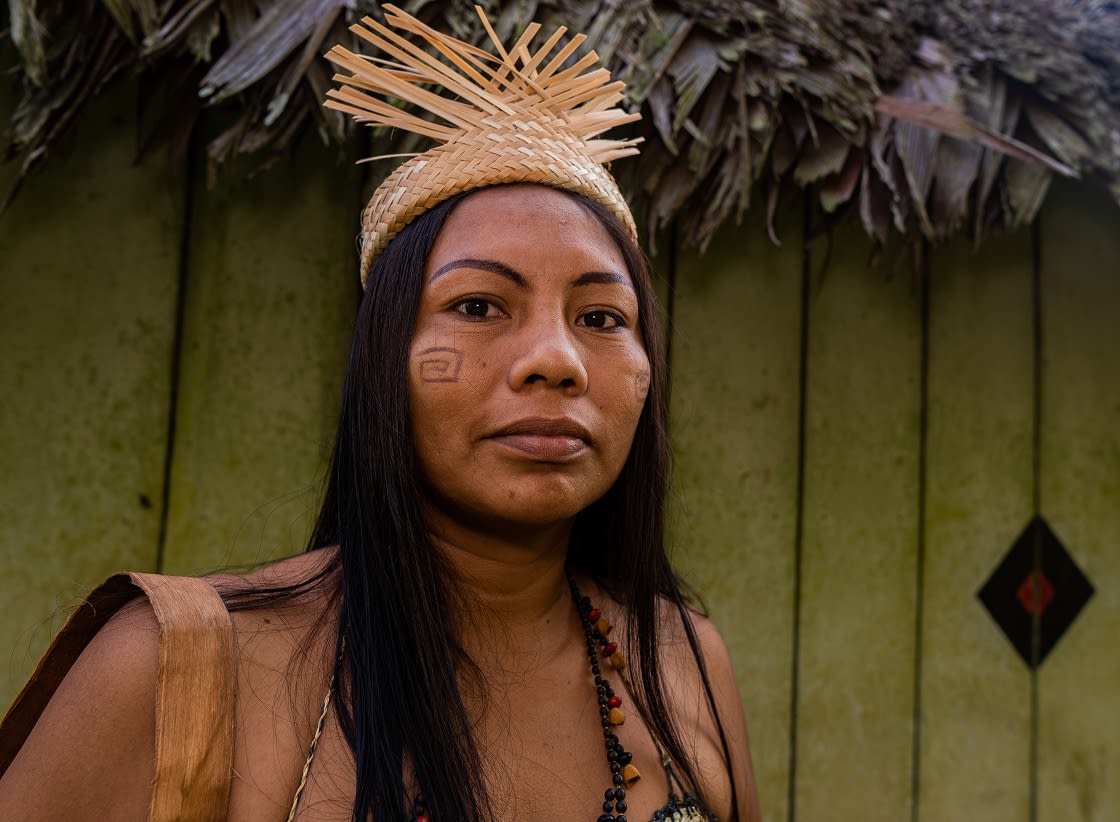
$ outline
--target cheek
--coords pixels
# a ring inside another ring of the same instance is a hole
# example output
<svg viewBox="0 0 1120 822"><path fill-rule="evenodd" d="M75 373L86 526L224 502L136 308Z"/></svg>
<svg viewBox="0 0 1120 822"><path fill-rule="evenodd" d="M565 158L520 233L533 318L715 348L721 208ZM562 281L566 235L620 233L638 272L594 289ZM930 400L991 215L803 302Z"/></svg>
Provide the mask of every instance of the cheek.
<svg viewBox="0 0 1120 822"><path fill-rule="evenodd" d="M633 383L635 401L642 407L648 395L650 384L650 369L647 359L635 373Z"/></svg>
<svg viewBox="0 0 1120 822"><path fill-rule="evenodd" d="M457 348L446 346L429 346L413 350L411 372L414 383L457 383L461 376L465 352Z"/></svg>
<svg viewBox="0 0 1120 822"><path fill-rule="evenodd" d="M601 405L610 407L610 412L616 415L618 428L631 430L636 426L649 392L651 375L649 361L643 350L639 348L626 359L625 365L615 369L604 378L606 383Z"/></svg>
<svg viewBox="0 0 1120 822"><path fill-rule="evenodd" d="M463 376L464 357L462 352L452 347L440 345L428 345L421 343L413 348L410 356L408 381L412 431L416 437L416 448L424 459L426 450L441 438L452 412L456 406L455 397L458 385Z"/></svg>

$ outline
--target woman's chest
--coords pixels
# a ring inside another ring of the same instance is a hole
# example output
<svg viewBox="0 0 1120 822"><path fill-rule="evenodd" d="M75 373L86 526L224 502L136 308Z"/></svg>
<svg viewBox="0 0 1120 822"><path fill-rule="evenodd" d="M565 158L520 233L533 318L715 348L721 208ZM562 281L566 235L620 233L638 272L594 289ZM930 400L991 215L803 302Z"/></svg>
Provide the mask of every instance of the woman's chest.
<svg viewBox="0 0 1120 822"><path fill-rule="evenodd" d="M669 788L658 748L626 695L622 697L623 724L604 727L594 682L573 676L546 683L537 679L493 693L476 728L482 770L479 776L492 803L492 819L546 822L596 821L609 805L612 812L638 822L649 820L668 800ZM279 712L245 712L258 729L240 734L230 809L232 822L286 819L300 779L313 729L287 719ZM307 775L296 818L302 822L350 822L356 787L356 771L353 757L332 712L326 724ZM423 785L406 769L403 776L411 794L422 793ZM638 771L640 779L628 785L617 785L615 777L625 771L628 778Z"/></svg>
<svg viewBox="0 0 1120 822"><path fill-rule="evenodd" d="M643 726L635 719L612 729L632 759L630 764L640 772L640 779L628 786L616 786L597 709L562 716L554 705L540 704L530 722L518 722L516 718L496 731L491 728L481 735L482 782L491 802L491 817L495 820L533 820L537 822L570 822L574 820L596 821L605 811L604 803L610 804L612 812L640 822L651 819L655 811L665 805L669 791L659 752ZM303 793L297 818L301 822L349 822L356 783L354 760L337 727L324 733ZM423 785L408 771L404 776L411 798L423 793ZM245 819L264 819L246 814Z"/></svg>
<svg viewBox="0 0 1120 822"><path fill-rule="evenodd" d="M581 647L575 646L544 664L515 672L491 670L476 684L483 698L472 701L472 727L479 753L480 772L474 776L491 799L493 820L597 820L606 811L635 822L645 822L667 803L670 791L661 753L615 670L603 666L608 688L602 693ZM301 822L348 822L351 818L357 778L354 758L337 722L336 705L331 707L305 779L302 774L327 685L298 675L298 669L278 664L261 666L241 683L229 819L238 822L286 821L298 785L304 781L297 817ZM700 773L722 769L721 757L698 731L706 718L697 700L673 698L672 707L685 749ZM420 782L406 765L401 773L411 795L423 792ZM426 740L415 739L405 745L423 747ZM635 770L641 777L627 785Z"/></svg>

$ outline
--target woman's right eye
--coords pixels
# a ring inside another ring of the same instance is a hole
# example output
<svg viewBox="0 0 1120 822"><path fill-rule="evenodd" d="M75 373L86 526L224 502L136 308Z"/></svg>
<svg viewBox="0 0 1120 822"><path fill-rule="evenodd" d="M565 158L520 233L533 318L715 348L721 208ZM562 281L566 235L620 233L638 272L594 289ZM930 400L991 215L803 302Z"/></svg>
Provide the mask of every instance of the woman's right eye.
<svg viewBox="0 0 1120 822"><path fill-rule="evenodd" d="M480 298L469 298L456 303L454 308L458 313L463 314L473 319L484 319L496 316L500 313L496 306L488 300Z"/></svg>

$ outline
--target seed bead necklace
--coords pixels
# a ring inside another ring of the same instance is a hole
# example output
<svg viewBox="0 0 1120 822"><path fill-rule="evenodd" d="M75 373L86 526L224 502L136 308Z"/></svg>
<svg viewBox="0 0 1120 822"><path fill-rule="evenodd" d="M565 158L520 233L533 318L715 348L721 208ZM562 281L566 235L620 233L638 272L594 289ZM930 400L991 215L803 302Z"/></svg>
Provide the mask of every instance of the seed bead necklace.
<svg viewBox="0 0 1120 822"><path fill-rule="evenodd" d="M596 822L627 822L626 790L642 777L632 762L632 753L624 749L614 730L625 722L625 715L621 708L622 702L603 673L603 660L622 676L626 663L617 643L608 638L612 626L599 609L593 607L589 598L581 595L573 578L569 577L569 586L581 620L585 635L587 652L596 688L601 725L603 729L607 759L611 773L612 785L605 790L602 813Z"/></svg>
<svg viewBox="0 0 1120 822"><path fill-rule="evenodd" d="M614 730L625 722L621 699L603 674L604 663L622 676L627 663L616 642L608 639L613 626L598 608L594 608L589 597L582 596L574 579L570 576L568 580L572 597L578 611L585 636L587 653L595 686L608 764L611 774L611 785L605 790L602 811L595 822L627 822L626 792L642 777L632 761L632 753L625 749ZM415 798L412 811L414 822L429 822L430 818L425 800L422 794Z"/></svg>

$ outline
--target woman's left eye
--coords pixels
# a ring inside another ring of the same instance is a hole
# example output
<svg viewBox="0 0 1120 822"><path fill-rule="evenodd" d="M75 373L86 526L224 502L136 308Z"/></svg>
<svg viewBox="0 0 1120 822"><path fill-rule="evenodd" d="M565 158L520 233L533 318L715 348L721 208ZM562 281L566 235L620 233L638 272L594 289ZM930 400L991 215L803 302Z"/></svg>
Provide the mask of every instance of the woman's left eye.
<svg viewBox="0 0 1120 822"><path fill-rule="evenodd" d="M576 321L578 325L596 329L607 330L624 327L625 323L622 317L618 314L614 312L602 310L588 312L579 316Z"/></svg>

